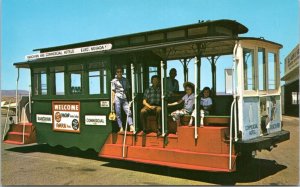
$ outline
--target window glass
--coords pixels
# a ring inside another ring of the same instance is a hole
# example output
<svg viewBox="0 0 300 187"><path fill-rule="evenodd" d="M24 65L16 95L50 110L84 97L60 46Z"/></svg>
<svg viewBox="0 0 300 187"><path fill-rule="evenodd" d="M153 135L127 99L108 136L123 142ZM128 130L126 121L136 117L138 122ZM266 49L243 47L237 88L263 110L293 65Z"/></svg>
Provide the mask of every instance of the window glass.
<svg viewBox="0 0 300 187"><path fill-rule="evenodd" d="M259 90L266 90L266 71L265 56L265 52L264 48L258 48L258 80L259 78L258 82Z"/></svg>
<svg viewBox="0 0 300 187"><path fill-rule="evenodd" d="M276 68L276 55L273 53L269 52L268 55L268 89L276 89L276 75L277 77Z"/></svg>
<svg viewBox="0 0 300 187"><path fill-rule="evenodd" d="M38 68L33 70L34 76L34 81L33 79L34 85L33 84L34 91L34 95L47 95L47 89L48 91L47 82L47 77L46 68Z"/></svg>
<svg viewBox="0 0 300 187"><path fill-rule="evenodd" d="M55 95L64 95L65 93L64 78L64 72L56 72L55 75Z"/></svg>
<svg viewBox="0 0 300 187"><path fill-rule="evenodd" d="M55 95L64 95L65 93L65 89L64 72L64 66L57 66L59 67L54 67L50 68L50 73L52 85L52 94Z"/></svg>
<svg viewBox="0 0 300 187"><path fill-rule="evenodd" d="M79 64L80 65L70 65L68 68L68 69L70 76L70 84L71 88L70 90L71 94L82 94L82 79L83 65Z"/></svg>
<svg viewBox="0 0 300 187"><path fill-rule="evenodd" d="M297 101L298 101L297 96L298 95L297 92L292 92L292 103L293 105L297 105L298 104Z"/></svg>
<svg viewBox="0 0 300 187"><path fill-rule="evenodd" d="M90 95L97 94L107 94L107 72L103 64L104 63L94 63L89 65L89 93Z"/></svg>
<svg viewBox="0 0 300 187"><path fill-rule="evenodd" d="M98 71L90 71L89 74L89 94L100 94L100 72Z"/></svg>
<svg viewBox="0 0 300 187"><path fill-rule="evenodd" d="M47 95L47 76L46 72L45 72L41 74L41 94L43 95Z"/></svg>
<svg viewBox="0 0 300 187"><path fill-rule="evenodd" d="M158 68L156 67L151 67L150 65L149 70L149 86L152 85L151 82L151 77L154 75L158 75Z"/></svg>
<svg viewBox="0 0 300 187"><path fill-rule="evenodd" d="M137 85L136 90L137 88L137 93L143 93L143 68L142 64L138 64L136 73L136 77Z"/></svg>
<svg viewBox="0 0 300 187"><path fill-rule="evenodd" d="M255 80L254 63L254 50L252 49L248 49L244 48L243 50L244 68L244 89L247 90L255 90Z"/></svg>

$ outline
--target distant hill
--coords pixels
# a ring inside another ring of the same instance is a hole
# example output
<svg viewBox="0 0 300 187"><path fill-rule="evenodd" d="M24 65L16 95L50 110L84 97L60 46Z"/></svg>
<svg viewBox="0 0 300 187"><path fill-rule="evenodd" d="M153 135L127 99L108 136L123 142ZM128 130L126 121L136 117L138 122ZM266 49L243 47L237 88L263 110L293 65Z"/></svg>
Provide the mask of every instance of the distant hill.
<svg viewBox="0 0 300 187"><path fill-rule="evenodd" d="M1 97L5 96L6 97L15 97L16 91L17 90L1 90ZM30 93L26 90L18 90L18 95L27 95Z"/></svg>

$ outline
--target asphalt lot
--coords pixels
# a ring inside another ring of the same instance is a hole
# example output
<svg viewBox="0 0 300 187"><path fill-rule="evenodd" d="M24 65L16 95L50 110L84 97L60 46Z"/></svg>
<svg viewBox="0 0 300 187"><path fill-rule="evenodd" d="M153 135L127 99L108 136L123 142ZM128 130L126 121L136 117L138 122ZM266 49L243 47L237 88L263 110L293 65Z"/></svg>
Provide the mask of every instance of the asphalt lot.
<svg viewBox="0 0 300 187"><path fill-rule="evenodd" d="M67 149L59 146L55 147L34 144L22 146L2 144L1 151L1 172L1 179L2 185L299 185L299 119L297 118L284 116L284 129L290 131L291 135L291 139L278 145L279 146L270 152L266 151L258 152L256 157L251 165L243 168L238 172L234 173L215 173L185 170L137 163L120 161L98 158L96 152L90 150L84 152L74 148Z"/></svg>

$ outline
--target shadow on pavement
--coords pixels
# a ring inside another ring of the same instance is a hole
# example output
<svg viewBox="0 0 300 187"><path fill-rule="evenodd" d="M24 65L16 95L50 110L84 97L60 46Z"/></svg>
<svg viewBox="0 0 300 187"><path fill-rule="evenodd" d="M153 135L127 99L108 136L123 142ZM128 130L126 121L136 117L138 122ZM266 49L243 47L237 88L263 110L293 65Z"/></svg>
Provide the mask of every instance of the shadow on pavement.
<svg viewBox="0 0 300 187"><path fill-rule="evenodd" d="M17 147L6 149L6 151L10 151L22 153L28 153L37 152L55 154L96 160L108 162L100 166L115 168L118 168L141 172L167 176L192 180L216 184L229 185L233 185L237 183L246 183L258 181L262 179L275 174L287 168L286 166L276 163L276 161L263 159L252 159L250 163L245 164L241 164L240 170L236 172L230 173L220 173L189 170L173 168L161 166L146 164L138 163L127 161L116 160L97 157L98 153L93 150L82 151L77 148L66 148L59 146L52 147L46 144L41 144L39 145L32 145L24 147Z"/></svg>
<svg viewBox="0 0 300 187"><path fill-rule="evenodd" d="M6 149L6 151L10 151L22 153L31 153L36 152L54 154L67 156L76 157L90 159L98 160L100 159L97 152L91 149L89 149L85 151L83 151L75 147L70 148L66 148L62 146L57 146L53 147L47 144L33 144L35 145L30 145L17 147L11 148Z"/></svg>

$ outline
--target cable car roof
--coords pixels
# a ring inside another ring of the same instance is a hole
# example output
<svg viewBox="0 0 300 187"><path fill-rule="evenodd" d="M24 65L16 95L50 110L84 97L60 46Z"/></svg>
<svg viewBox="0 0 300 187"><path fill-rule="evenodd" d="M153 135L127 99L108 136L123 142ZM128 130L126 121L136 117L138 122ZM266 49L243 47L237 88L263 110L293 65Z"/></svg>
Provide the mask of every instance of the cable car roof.
<svg viewBox="0 0 300 187"><path fill-rule="evenodd" d="M113 47L109 50L95 52L89 53L75 54L63 56L44 58L37 59L30 61L15 63L14 66L21 68L29 68L29 65L44 62L55 62L53 61L61 62L62 60L103 55L109 55L130 53L151 51L155 55L165 60L169 60L187 58L191 58L199 54L202 56L217 56L231 54L236 40L249 40L247 39L258 40L274 44L280 48L283 47L279 44L259 38L242 37L238 37L238 34L246 33L248 30L245 26L235 21L229 20L218 20L216 21L209 21L188 25L152 31L126 35L103 39L84 42L66 45L47 48L35 49L35 51L39 50L42 53L79 47L83 47L102 44L105 43L111 43Z"/></svg>

